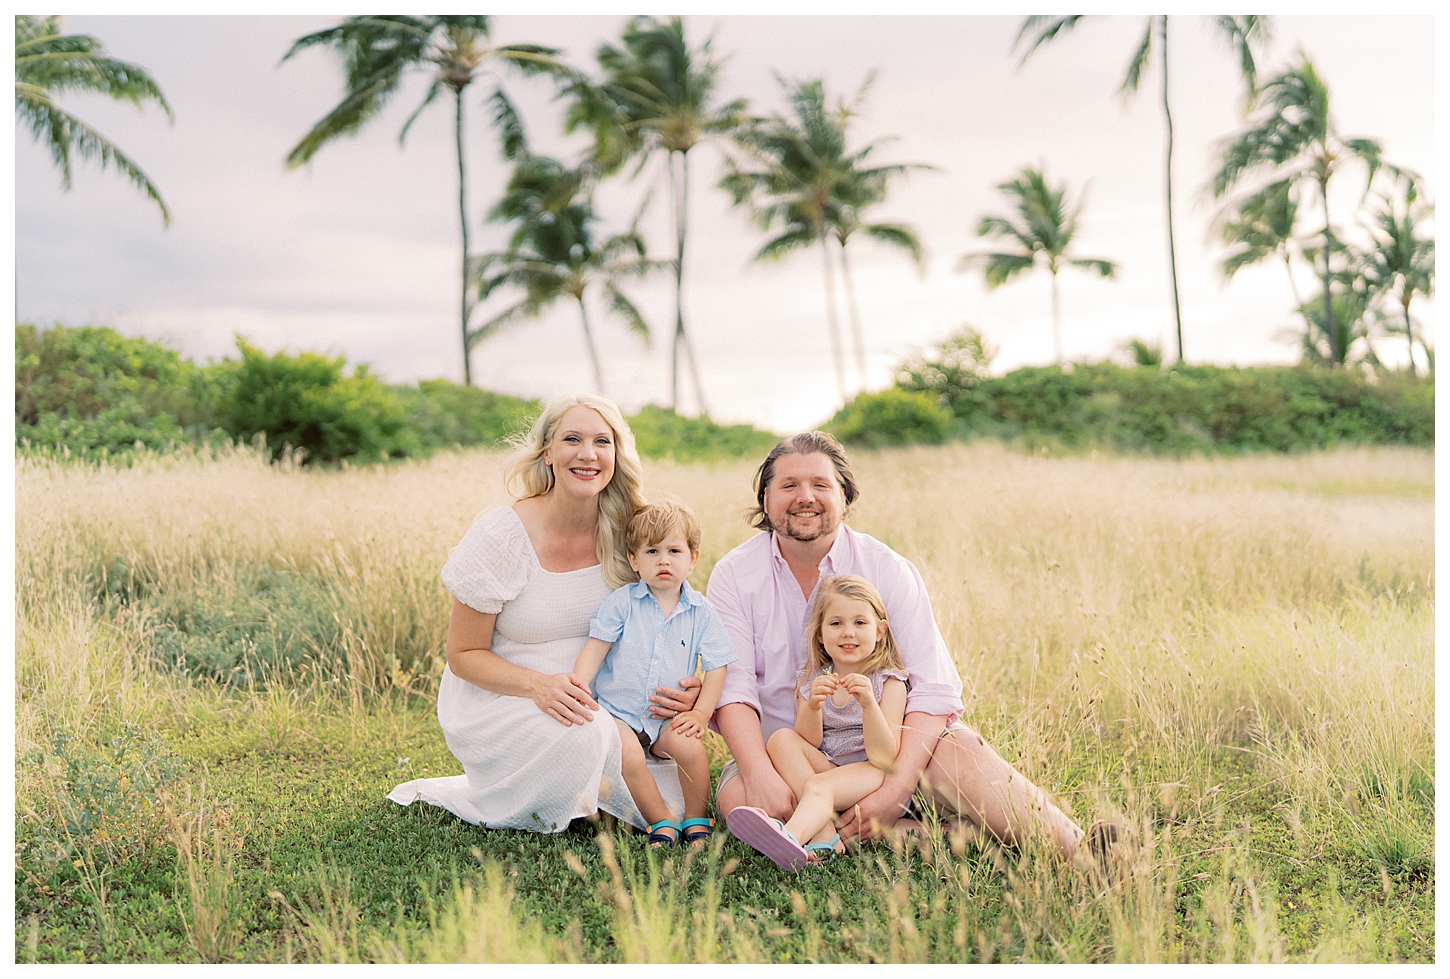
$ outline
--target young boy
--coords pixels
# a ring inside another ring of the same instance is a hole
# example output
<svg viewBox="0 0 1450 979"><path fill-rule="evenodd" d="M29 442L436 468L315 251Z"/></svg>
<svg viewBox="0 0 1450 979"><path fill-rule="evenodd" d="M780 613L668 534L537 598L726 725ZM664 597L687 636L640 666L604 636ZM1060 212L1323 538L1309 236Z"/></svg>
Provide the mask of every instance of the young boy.
<svg viewBox="0 0 1450 979"><path fill-rule="evenodd" d="M702 738L724 685L726 665L738 659L718 613L685 580L698 561L701 532L699 519L688 507L672 501L647 504L629 522L626 533L629 561L641 580L616 590L607 598L590 624L590 636L577 659L572 673L582 685L592 686L596 700L617 720L622 742L622 773L640 813L649 821L650 846L704 845L714 822L705 816L709 794L709 767ZM706 670L701 691L693 709L673 717L666 729L661 719L650 717L648 695L656 688L693 674L700 662ZM675 823L646 765L646 752L677 762L685 804L684 821Z"/></svg>

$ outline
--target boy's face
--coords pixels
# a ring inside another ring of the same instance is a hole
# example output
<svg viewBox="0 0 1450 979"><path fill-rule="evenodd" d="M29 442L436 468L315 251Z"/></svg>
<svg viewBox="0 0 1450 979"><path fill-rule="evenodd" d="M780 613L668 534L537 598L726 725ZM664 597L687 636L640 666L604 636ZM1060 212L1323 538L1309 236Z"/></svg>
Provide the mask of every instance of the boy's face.
<svg viewBox="0 0 1450 979"><path fill-rule="evenodd" d="M697 563L699 551L691 552L683 531L677 527L669 532L664 539L656 543L643 545L628 555L631 566L648 586L655 589L679 589Z"/></svg>

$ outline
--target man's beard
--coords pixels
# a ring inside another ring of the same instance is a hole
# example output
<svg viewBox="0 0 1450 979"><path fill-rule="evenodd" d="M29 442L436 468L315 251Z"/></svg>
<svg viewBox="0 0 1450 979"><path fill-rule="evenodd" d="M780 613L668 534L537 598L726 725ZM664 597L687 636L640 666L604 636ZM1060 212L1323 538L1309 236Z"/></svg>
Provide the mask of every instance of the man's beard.
<svg viewBox="0 0 1450 979"><path fill-rule="evenodd" d="M835 532L839 525L839 521L833 521L823 512L816 518L819 522L818 529L811 533L804 533L792 529L792 516L787 513L783 522L784 526L780 527L779 531L782 536L802 542L811 542Z"/></svg>

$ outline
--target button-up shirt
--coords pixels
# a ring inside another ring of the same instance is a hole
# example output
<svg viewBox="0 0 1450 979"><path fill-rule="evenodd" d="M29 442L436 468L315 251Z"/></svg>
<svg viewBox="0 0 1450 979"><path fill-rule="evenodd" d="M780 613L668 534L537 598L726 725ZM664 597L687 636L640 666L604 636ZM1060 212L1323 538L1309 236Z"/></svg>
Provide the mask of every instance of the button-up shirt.
<svg viewBox="0 0 1450 979"><path fill-rule="evenodd" d="M694 673L701 663L706 672L734 663L738 657L719 615L688 582L683 582L678 602L668 618L645 582L641 581L616 589L604 602L590 624L590 637L613 644L594 680L594 695L600 704L634 730L646 733L652 742L658 735L663 719L649 717L649 698L658 686L677 687L681 679Z"/></svg>
<svg viewBox="0 0 1450 979"><path fill-rule="evenodd" d="M795 723L794 692L807 656L805 629L812 596L805 596L780 551L774 532L762 532L726 554L714 568L707 589L709 600L721 617L740 658L728 673L719 705L747 703L759 714L764 738ZM888 621L911 679L906 711L954 717L962 713L962 681L934 618L926 588L916 566L876 539L841 525L833 545L817 567L821 576L852 574L866 578L882 594Z"/></svg>

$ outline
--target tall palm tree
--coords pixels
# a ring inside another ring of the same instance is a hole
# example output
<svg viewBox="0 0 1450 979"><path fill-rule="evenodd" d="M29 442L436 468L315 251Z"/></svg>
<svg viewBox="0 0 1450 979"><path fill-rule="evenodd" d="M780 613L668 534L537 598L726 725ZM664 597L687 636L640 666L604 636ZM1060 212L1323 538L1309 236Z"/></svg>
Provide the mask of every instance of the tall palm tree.
<svg viewBox="0 0 1450 979"><path fill-rule="evenodd" d="M1412 378L1418 377L1414 361L1415 332L1409 309L1416 294L1429 298L1433 294L1434 282L1435 252L1433 233L1427 231L1426 225L1433 220L1433 204L1422 198L1417 179L1404 173L1397 181L1393 192L1380 196L1371 231L1375 244L1368 257L1368 271L1379 290L1390 297L1399 306L1409 350L1409 371Z"/></svg>
<svg viewBox="0 0 1450 979"><path fill-rule="evenodd" d="M141 66L107 57L102 42L91 35L61 35L62 18L15 15L15 88L17 116L29 127L35 140L49 148L54 162L62 172L62 188L69 191L72 179L71 152L86 160L98 161L102 169L112 165L159 207L165 225L169 225L170 213L157 188L137 165L105 137L56 105L53 97L64 92L96 92L141 108L152 100L172 119L171 109L155 80Z"/></svg>
<svg viewBox="0 0 1450 979"><path fill-rule="evenodd" d="M458 197L462 246L460 316L464 356L464 384L471 386L469 323L472 306L464 153L464 92L488 66L507 66L525 75L545 73L563 77L571 71L555 59L558 50L530 44L489 46L490 19L487 15L353 16L332 27L298 38L282 58L283 62L311 47L327 47L336 50L342 58L347 87L343 97L286 156L287 167L295 168L307 163L323 145L341 136L354 134L385 107L408 73L420 70L432 73L432 81L421 104L406 121L399 135L400 146L413 122L447 88L455 97L455 138L458 169ZM505 159L515 159L523 143L523 129L518 113L500 84L488 98Z"/></svg>
<svg viewBox="0 0 1450 979"><path fill-rule="evenodd" d="M1165 174L1165 203L1171 291L1175 318L1178 360L1183 361L1182 322L1177 273L1172 194L1173 125L1169 96L1168 15L1149 16L1120 88L1125 95L1137 92L1152 54L1155 36L1158 40L1162 81L1162 99L1166 130L1164 170ZM1267 43L1269 35L1269 18L1255 15L1225 16L1215 17L1215 27L1237 55L1241 75L1246 85L1245 108L1251 107L1256 97L1257 68L1253 49ZM1013 47L1014 51L1032 37L1022 57L1021 64L1040 46L1069 31L1082 19L1082 14L1055 17L1035 15L1024 19Z"/></svg>
<svg viewBox="0 0 1450 979"><path fill-rule="evenodd" d="M1060 308L1057 275L1065 265L1095 272L1105 278L1114 278L1118 266L1108 259L1072 257L1067 254L1077 230L1077 220L1084 204L1080 200L1075 206L1068 200L1066 184L1050 187L1042 170L1025 167L1017 177L997 186L1014 204L1017 219L997 216L983 216L977 228L978 236L1004 239L1017 245L1020 250L1008 252L967 253L959 258L958 273L980 265L989 290L1001 286L1023 272L1044 264L1052 278L1052 307L1055 361L1060 364L1063 360L1060 333Z"/></svg>
<svg viewBox="0 0 1450 979"><path fill-rule="evenodd" d="M756 119L736 137L749 160L728 159L722 184L737 205L747 205L762 230L779 230L757 253L756 260L777 260L792 250L821 243L827 303L827 323L840 395L846 397L844 358L836 315L830 241L835 240L840 250L857 340L858 366L865 384L864 350L845 246L856 231L908 251L919 264L922 250L914 230L904 224L868 224L861 222L860 212L884 199L890 179L914 169L933 169L925 164L866 165L885 140L876 140L857 150L848 150L849 121L858 111L872 78L868 77L851 104L839 99L832 109L821 80L791 83L777 76L787 91L792 116L774 115L766 119Z"/></svg>
<svg viewBox="0 0 1450 979"><path fill-rule="evenodd" d="M1328 89L1307 57L1301 51L1299 64L1270 79L1261 90L1262 105L1245 129L1222 143L1222 164L1210 183L1214 198L1222 198L1246 179L1260 177L1267 183L1287 182L1290 194L1317 193L1318 203L1323 212L1322 245L1317 251L1322 259L1322 310L1332 363L1344 363L1344 351L1337 348L1341 333L1335 327L1331 260L1337 251L1328 203L1329 180L1347 163L1360 160L1367 169L1365 194L1381 164L1381 146L1374 140L1341 138L1331 113ZM1250 196L1265 192L1262 184L1248 192Z"/></svg>
<svg viewBox="0 0 1450 979"><path fill-rule="evenodd" d="M620 290L623 280L642 277L670 263L648 259L642 237L634 230L599 241L593 229L597 219L592 202L592 169L588 165L571 170L549 157L525 156L516 166L503 198L489 212L489 220L511 222L516 226L506 251L479 256L475 278L480 303L507 285L524 290L524 298L470 332L470 344L477 343L526 318L536 318L557 301L568 296L577 303L598 392L605 393L603 373L588 315L585 295L603 290L611 311L648 347L650 339L649 329L635 304Z"/></svg>
<svg viewBox="0 0 1450 979"><path fill-rule="evenodd" d="M662 22L646 15L631 18L622 35L620 48L606 43L597 48L596 59L605 76L599 86L580 83L572 87L574 100L565 123L568 132L585 125L594 131L597 157L608 168L615 169L631 158L638 160L636 174L661 151L665 155L676 240L675 265L676 317L671 349L671 408L679 407L679 362L682 349L687 360L700 413L708 412L698 367L683 315L683 290L689 202L689 152L703 140L732 133L742 120L746 102L741 98L720 106L716 102L716 85L723 62L713 55L711 38L692 50L687 42L681 16Z"/></svg>

